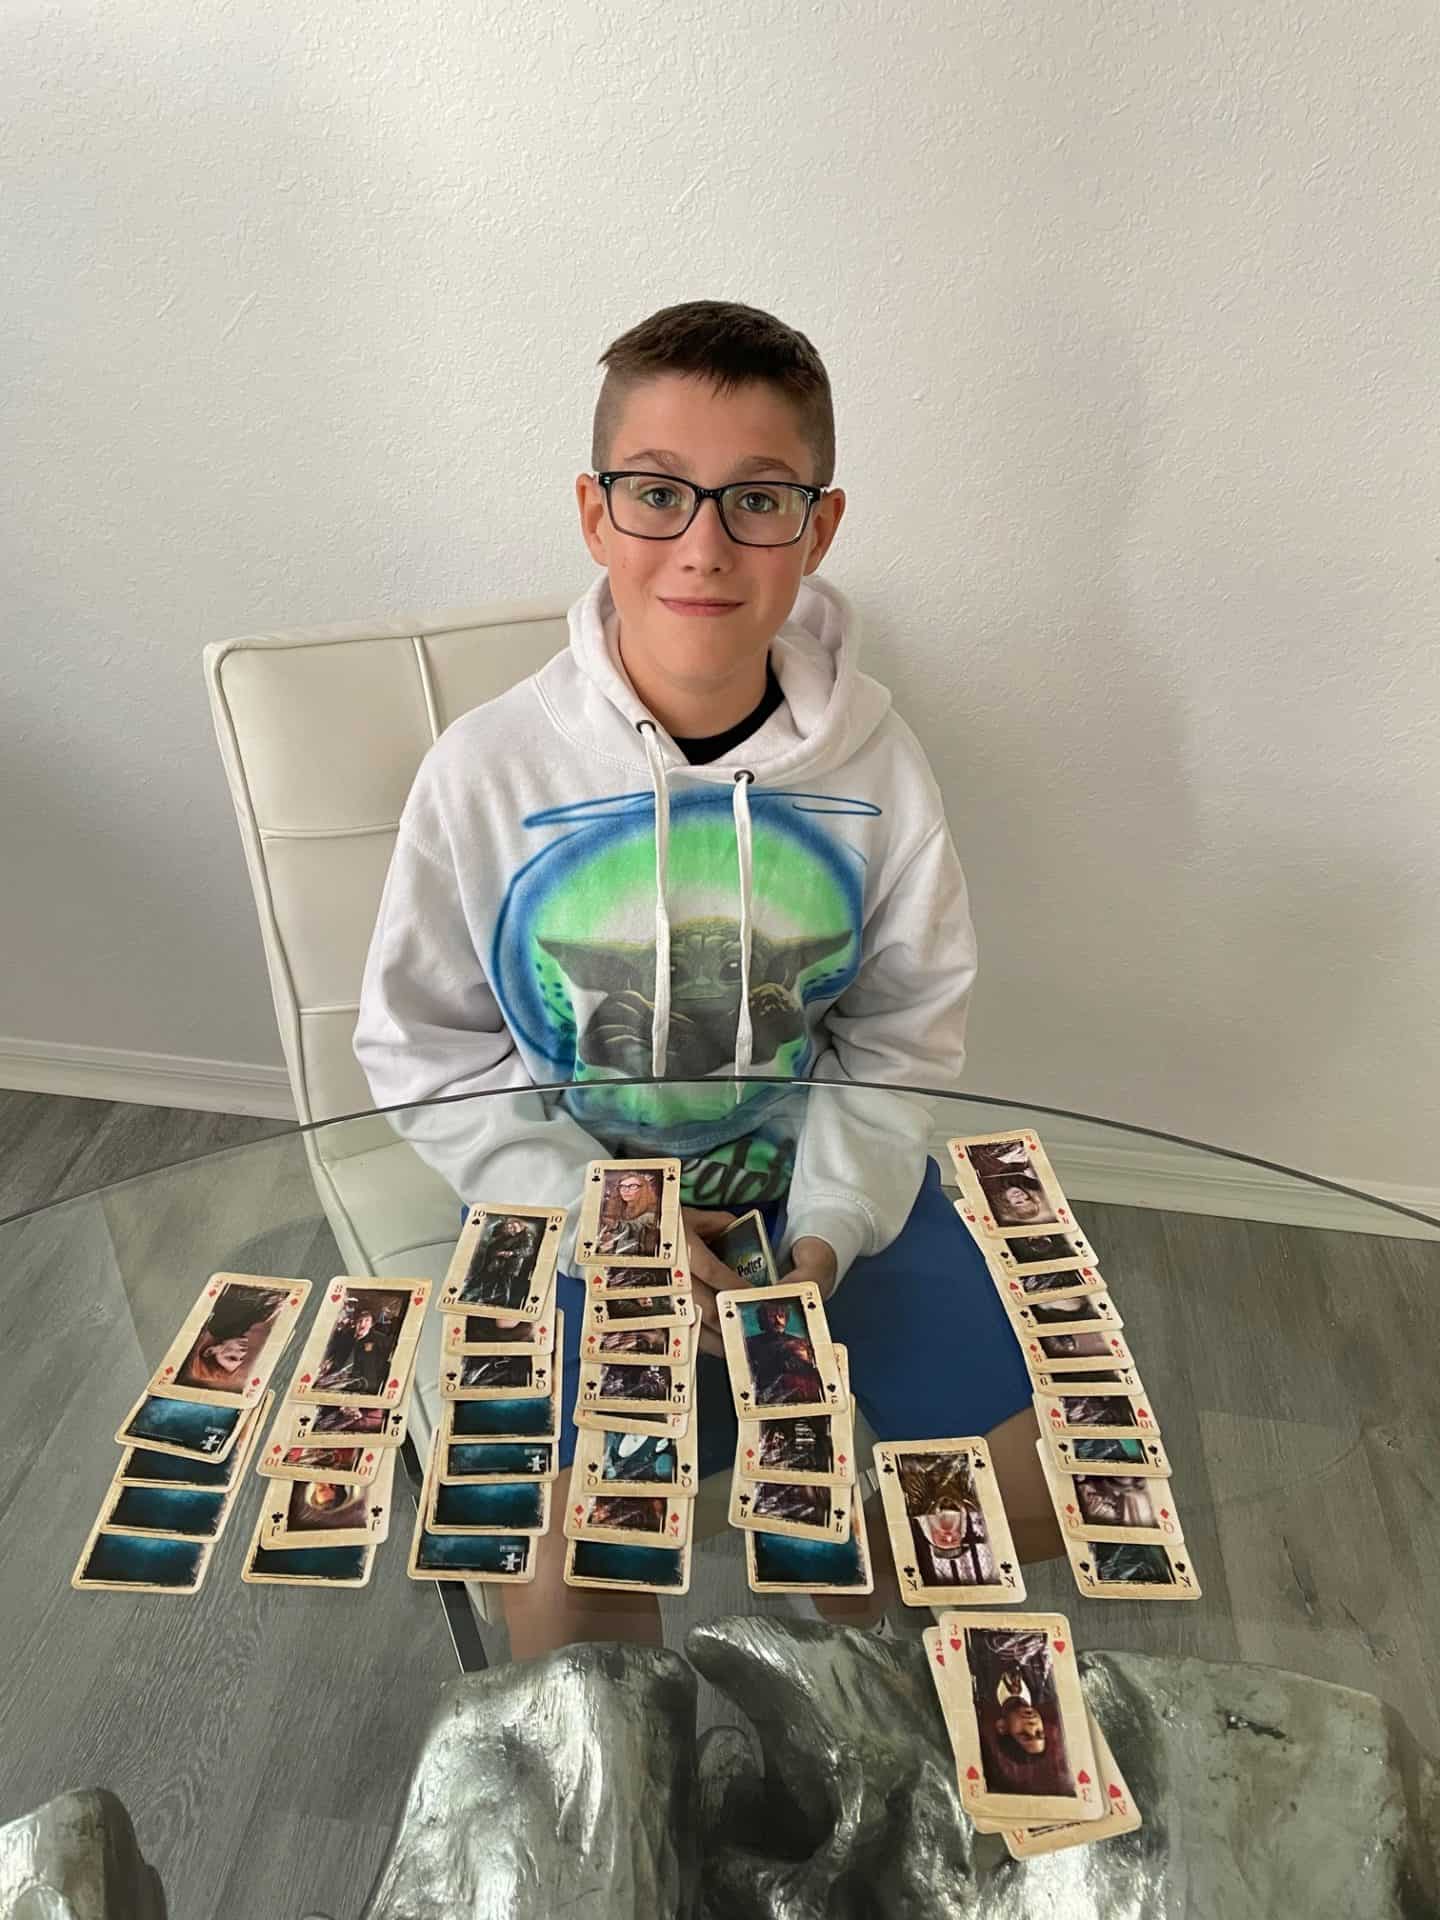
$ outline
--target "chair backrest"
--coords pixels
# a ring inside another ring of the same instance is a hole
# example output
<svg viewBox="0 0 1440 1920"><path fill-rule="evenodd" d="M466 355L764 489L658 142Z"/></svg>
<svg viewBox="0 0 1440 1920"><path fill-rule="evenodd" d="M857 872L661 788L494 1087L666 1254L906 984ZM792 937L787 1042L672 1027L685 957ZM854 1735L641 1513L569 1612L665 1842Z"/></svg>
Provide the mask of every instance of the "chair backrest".
<svg viewBox="0 0 1440 1920"><path fill-rule="evenodd" d="M568 642L568 600L549 597L439 613L412 620L345 623L253 634L206 645L203 660L212 713L244 845L284 1053L298 1117L305 1124L363 1110L374 1104L352 1047L363 970L403 806L423 755L449 723L532 673ZM368 1128L340 1129L346 1154L395 1137L384 1121L373 1141Z"/></svg>

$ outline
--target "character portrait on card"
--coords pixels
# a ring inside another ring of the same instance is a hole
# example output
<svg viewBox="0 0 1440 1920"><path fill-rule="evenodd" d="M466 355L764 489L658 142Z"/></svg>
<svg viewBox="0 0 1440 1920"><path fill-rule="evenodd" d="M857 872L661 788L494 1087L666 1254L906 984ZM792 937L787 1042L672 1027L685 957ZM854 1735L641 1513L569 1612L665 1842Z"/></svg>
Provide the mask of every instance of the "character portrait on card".
<svg viewBox="0 0 1440 1920"><path fill-rule="evenodd" d="M670 1336L665 1328L648 1329L624 1329L603 1333L598 1340L598 1351L603 1354L625 1352L664 1356L668 1349Z"/></svg>
<svg viewBox="0 0 1440 1920"><path fill-rule="evenodd" d="M1128 1428L1135 1424L1133 1411L1127 1395L1118 1394L1110 1396L1082 1395L1060 1397L1065 1425L1075 1427L1114 1426Z"/></svg>
<svg viewBox="0 0 1440 1920"><path fill-rule="evenodd" d="M825 1390L799 1301L787 1299L742 1305L739 1309L746 1353L753 1377L754 1404L759 1407L824 1403Z"/></svg>
<svg viewBox="0 0 1440 1920"><path fill-rule="evenodd" d="M608 1170L603 1176L596 1254L606 1260L623 1261L626 1257L653 1258L660 1254L661 1230L662 1175L658 1170L630 1169Z"/></svg>
<svg viewBox="0 0 1440 1920"><path fill-rule="evenodd" d="M354 1408L323 1406L316 1408L310 1430L312 1434L326 1434L382 1435L392 1417L385 1408Z"/></svg>
<svg viewBox="0 0 1440 1920"><path fill-rule="evenodd" d="M975 1144L968 1149L970 1159L998 1226L1013 1227L1054 1223L1058 1217L1045 1195L1042 1184L1023 1139Z"/></svg>
<svg viewBox="0 0 1440 1920"><path fill-rule="evenodd" d="M668 1402L671 1394L671 1373L668 1368L652 1366L623 1366L615 1364L601 1364L599 1372L598 1397L603 1400L618 1400Z"/></svg>
<svg viewBox="0 0 1440 1920"><path fill-rule="evenodd" d="M270 1327L289 1295L290 1287L270 1288L231 1283L225 1284L213 1309L176 1372L174 1385L190 1388L242 1393L253 1363L268 1339Z"/></svg>
<svg viewBox="0 0 1440 1920"><path fill-rule="evenodd" d="M646 1533L663 1533L667 1504L664 1498L597 1496L593 1499L587 1519L588 1527L595 1530L630 1530Z"/></svg>
<svg viewBox="0 0 1440 1920"><path fill-rule="evenodd" d="M319 1364L314 1384L316 1391L378 1395L384 1390L392 1358L409 1305L410 1289L367 1290L346 1289L346 1297Z"/></svg>
<svg viewBox="0 0 1440 1920"><path fill-rule="evenodd" d="M896 1453L896 1464L922 1587L993 1585L1000 1579L974 1480L970 1454L962 1451L950 1454Z"/></svg>
<svg viewBox="0 0 1440 1920"><path fill-rule="evenodd" d="M487 1214L458 1298L467 1305L481 1304L500 1310L517 1308L525 1304L546 1228L545 1220L504 1214Z"/></svg>
<svg viewBox="0 0 1440 1920"><path fill-rule="evenodd" d="M372 1497L372 1488L317 1481L294 1483L287 1504L283 1528L290 1533L337 1531L364 1525L367 1508Z"/></svg>
<svg viewBox="0 0 1440 1920"><path fill-rule="evenodd" d="M1159 1529L1161 1524L1155 1513L1152 1496L1152 1480L1139 1476L1088 1477L1081 1475L1074 1478L1074 1492L1084 1525Z"/></svg>
<svg viewBox="0 0 1440 1920"><path fill-rule="evenodd" d="M529 1387L532 1379L532 1360L529 1355L463 1356L459 1370L459 1385L463 1388L476 1388Z"/></svg>
<svg viewBox="0 0 1440 1920"><path fill-rule="evenodd" d="M752 1516L823 1528L829 1526L832 1500L836 1497L828 1487L799 1484L777 1484L763 1483L757 1485L752 1504Z"/></svg>
<svg viewBox="0 0 1440 1920"><path fill-rule="evenodd" d="M1111 1355L1110 1336L1097 1331L1077 1334L1052 1334L1039 1337L1038 1343L1044 1356L1049 1360L1091 1358L1107 1358Z"/></svg>
<svg viewBox="0 0 1440 1920"><path fill-rule="evenodd" d="M644 1483L653 1481L656 1485L672 1485L676 1478L676 1450L673 1442L666 1437L606 1431L602 1450L601 1479L626 1483Z"/></svg>
<svg viewBox="0 0 1440 1920"><path fill-rule="evenodd" d="M801 1417L792 1421L765 1421L760 1424L759 1465L783 1471L831 1473L833 1465L833 1450L829 1417L811 1418Z"/></svg>
<svg viewBox="0 0 1440 1920"><path fill-rule="evenodd" d="M985 1784L989 1792L1041 1797L1074 1794L1077 1790L1066 1752L1059 1701L1048 1637L1043 1630L966 1628L966 1654L978 1727Z"/></svg>
<svg viewBox="0 0 1440 1920"><path fill-rule="evenodd" d="M1133 1543L1095 1543L1087 1543L1086 1552L1094 1565L1096 1581L1100 1583L1172 1586L1176 1583L1169 1556L1163 1546Z"/></svg>

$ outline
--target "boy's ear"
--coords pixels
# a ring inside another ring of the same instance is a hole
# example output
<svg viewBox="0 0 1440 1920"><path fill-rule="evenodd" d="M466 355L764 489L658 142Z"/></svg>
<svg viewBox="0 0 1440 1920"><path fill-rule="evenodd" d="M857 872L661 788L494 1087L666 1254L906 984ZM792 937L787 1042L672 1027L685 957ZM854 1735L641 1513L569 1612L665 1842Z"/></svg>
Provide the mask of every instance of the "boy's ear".
<svg viewBox="0 0 1440 1920"><path fill-rule="evenodd" d="M541 938L536 942L558 965L572 983L578 987L614 994L627 991L645 991L653 986L654 950L650 946L632 942L590 943Z"/></svg>

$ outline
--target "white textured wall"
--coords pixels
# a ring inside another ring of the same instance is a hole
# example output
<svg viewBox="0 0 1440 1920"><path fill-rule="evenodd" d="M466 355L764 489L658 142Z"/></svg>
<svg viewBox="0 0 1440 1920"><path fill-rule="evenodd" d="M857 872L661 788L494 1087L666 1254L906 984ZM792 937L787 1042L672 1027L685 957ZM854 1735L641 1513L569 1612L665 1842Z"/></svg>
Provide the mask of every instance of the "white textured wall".
<svg viewBox="0 0 1440 1920"><path fill-rule="evenodd" d="M871 621L870 659L933 754L972 887L981 942L970 1085L1192 1134L1343 1178L1434 1188L1440 1093L1436 952L1440 952L1440 409L1440 25L1432 7L1384 0L1248 0L1242 5L923 0L919 6L507 6L130 0L95 6L11 4L0 14L4 608L0 1036L267 1064L280 1059L249 891L200 679L202 643L257 628L583 589L593 577L573 506L604 344L658 305L735 297L774 311L813 337L833 376L847 517L825 566Z"/></svg>

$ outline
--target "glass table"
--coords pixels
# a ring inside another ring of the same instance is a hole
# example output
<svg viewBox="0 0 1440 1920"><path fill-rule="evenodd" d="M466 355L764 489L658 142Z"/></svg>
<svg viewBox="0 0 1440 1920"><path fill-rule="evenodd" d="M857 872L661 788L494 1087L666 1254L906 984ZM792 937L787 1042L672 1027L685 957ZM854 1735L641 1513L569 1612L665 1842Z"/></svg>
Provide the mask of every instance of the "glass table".
<svg viewBox="0 0 1440 1920"><path fill-rule="evenodd" d="M212 1271L307 1277L319 1288L339 1272L442 1275L459 1232L457 1194L435 1168L463 1145L509 1140L503 1193L463 1197L570 1206L577 1194L556 1192L544 1128L604 1127L604 1153L646 1112L699 1150L742 1096L734 1082L613 1082L472 1096L338 1119L170 1165L0 1222L9 1364L0 1427L5 1540L0 1595L10 1655L0 1675L0 1823L28 1812L68 1787L107 1786L124 1801L176 1915L357 1916L384 1853L421 1740L441 1690L460 1669L504 1656L503 1630L473 1612L466 1588L406 1578L415 1479L398 1476L391 1532L361 1593L246 1585L238 1577L260 1498L252 1463L202 1589L192 1597L72 1591L69 1578L120 1457L113 1436ZM898 1150L933 1153L951 1185L945 1138L1026 1124L1038 1133L1097 1253L1161 1424L1201 1599L1174 1606L1082 1600L1064 1560L1028 1567L1026 1608L1066 1611L1079 1644L1276 1665L1371 1691L1399 1709L1422 1745L1440 1751L1440 1661L1432 1634L1440 1595L1440 1522L1434 1489L1440 1426L1433 1362L1440 1305L1440 1221L1354 1189L1210 1146L1054 1109L895 1088L744 1081L781 1151L764 1165L734 1161L698 1202L739 1212L770 1197L787 1137L868 1128L877 1169ZM663 1604L668 1643L720 1612L804 1611L809 1600L749 1594L738 1536L721 1525L696 1546L690 1594ZM434 1405L440 1316L429 1313L411 1422L423 1434ZM314 1295L271 1385L284 1393L315 1307ZM630 1153L683 1150L631 1135Z"/></svg>

